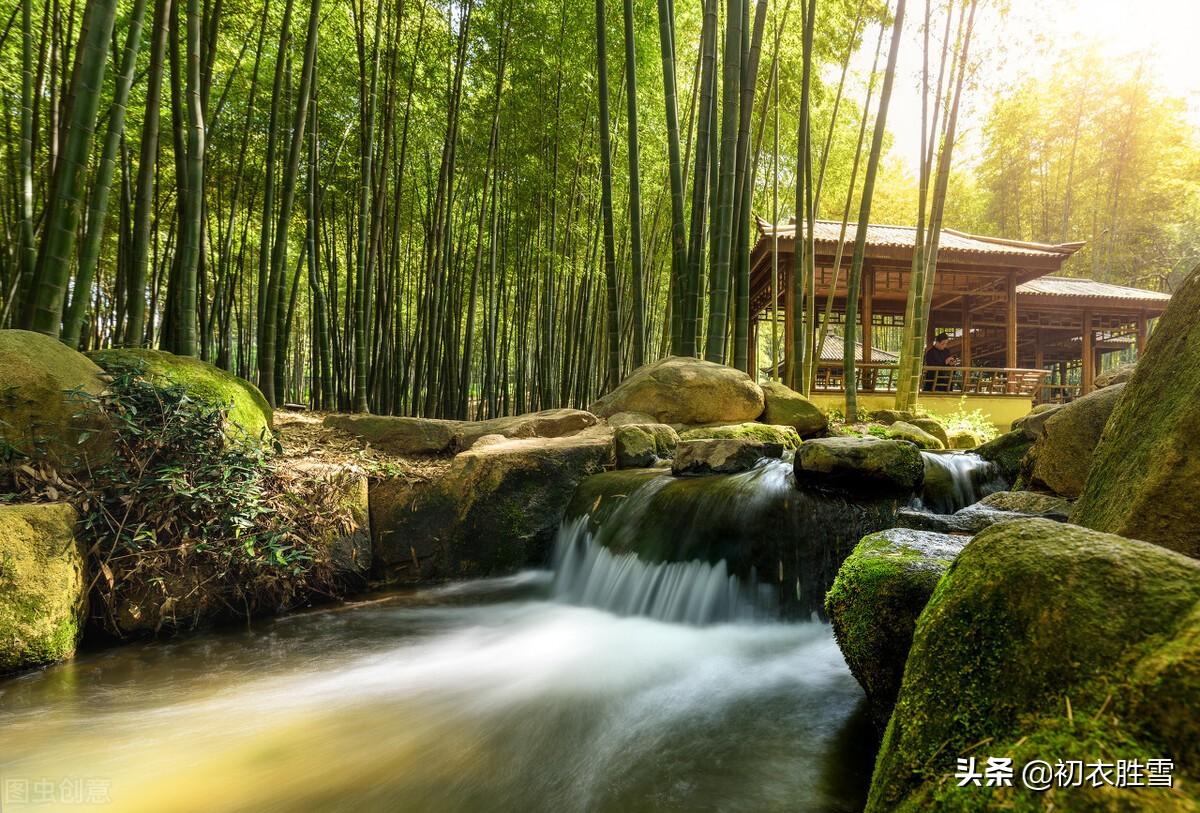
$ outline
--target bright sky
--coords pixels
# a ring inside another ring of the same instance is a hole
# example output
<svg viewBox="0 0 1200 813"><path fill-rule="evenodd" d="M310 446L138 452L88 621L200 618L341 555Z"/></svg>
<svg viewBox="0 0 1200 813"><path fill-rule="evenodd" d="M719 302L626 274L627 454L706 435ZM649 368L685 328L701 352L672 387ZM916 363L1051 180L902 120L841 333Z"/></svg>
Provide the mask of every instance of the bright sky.
<svg viewBox="0 0 1200 813"><path fill-rule="evenodd" d="M1001 94L1022 76L1050 70L1056 52L1073 44L1098 40L1103 53L1119 55L1148 50L1153 56L1152 69L1156 82L1170 94L1187 100L1191 118L1200 130L1200 0L1008 0L1010 11L1004 18L995 9L1001 0L982 0L971 51L983 59L978 88L965 99L965 129L961 152L956 150L956 163L973 161L978 145L975 135L992 97ZM906 29L887 127L894 136L894 151L915 166L920 140L920 76L922 57L921 26L925 4L920 0L907 0ZM873 31L858 56L862 71L869 69L874 43ZM944 18L933 27L940 33ZM936 78L936 62L930 69Z"/></svg>

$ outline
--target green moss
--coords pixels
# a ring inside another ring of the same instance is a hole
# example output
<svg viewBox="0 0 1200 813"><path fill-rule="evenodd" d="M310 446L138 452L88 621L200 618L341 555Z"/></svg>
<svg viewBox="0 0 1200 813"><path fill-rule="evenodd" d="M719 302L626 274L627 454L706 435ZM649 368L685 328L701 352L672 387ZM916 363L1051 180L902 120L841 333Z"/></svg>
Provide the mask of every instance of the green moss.
<svg viewBox="0 0 1200 813"><path fill-rule="evenodd" d="M67 347L52 337L21 330L0 330L0 466L9 454L45 457L52 463L68 468L76 467L81 449L93 457L104 448L106 438L103 426L83 413L86 399L100 394L104 388L101 369L83 355ZM82 448L78 441L91 438Z"/></svg>
<svg viewBox="0 0 1200 813"><path fill-rule="evenodd" d="M180 386L195 400L211 406L227 409L227 433L232 432L259 441L269 438L272 426L272 410L261 392L252 384L199 359L175 355L162 351L142 349L108 349L89 354L104 369L138 367L154 384Z"/></svg>
<svg viewBox="0 0 1200 813"><path fill-rule="evenodd" d="M1200 691L1195 661L1200 620L1200 563L1151 545L1039 519L1000 523L980 533L963 551L940 582L918 621L897 704L877 761L868 810L980 810L987 806L986 794L946 787L957 758L969 753L1003 757L1010 749L1043 759L1130 758L1151 755L1176 760L1176 780L1187 796L1176 797L1168 792L1152 797L1169 804L1195 804L1195 750L1200 739L1200 721L1193 715ZM1139 810L1137 796L1103 796L1103 806L1095 807L1097 793L1059 793L1055 810ZM1016 809L1028 809L1041 798L1022 791L1011 793Z"/></svg>
<svg viewBox="0 0 1200 813"><path fill-rule="evenodd" d="M937 437L915 424L903 421L896 421L887 428L885 437L892 439L905 440L915 444L921 449L934 450L946 449L945 444ZM944 429L941 434L945 434Z"/></svg>
<svg viewBox="0 0 1200 813"><path fill-rule="evenodd" d="M680 441L707 439L741 439L781 445L786 449L797 449L802 441L794 427L753 422L740 423L742 424L708 426L692 428L679 434Z"/></svg>
<svg viewBox="0 0 1200 813"><path fill-rule="evenodd" d="M1071 519L1087 527L1150 541L1193 556L1200 556L1200 502L1194 493L1200 477L1200 323L1200 267L1176 290L1116 408L1094 453L1093 464Z"/></svg>
<svg viewBox="0 0 1200 813"><path fill-rule="evenodd" d="M825 607L847 664L866 692L875 719L880 729L890 715L899 689L916 622L941 576L966 541L962 538L905 529L892 529L865 537L843 563L825 600Z"/></svg>
<svg viewBox="0 0 1200 813"><path fill-rule="evenodd" d="M0 673L62 660L72 656L80 636L82 619L86 608L83 557L74 537L75 511L65 504L0 506L0 560L4 563L0 578Z"/></svg>

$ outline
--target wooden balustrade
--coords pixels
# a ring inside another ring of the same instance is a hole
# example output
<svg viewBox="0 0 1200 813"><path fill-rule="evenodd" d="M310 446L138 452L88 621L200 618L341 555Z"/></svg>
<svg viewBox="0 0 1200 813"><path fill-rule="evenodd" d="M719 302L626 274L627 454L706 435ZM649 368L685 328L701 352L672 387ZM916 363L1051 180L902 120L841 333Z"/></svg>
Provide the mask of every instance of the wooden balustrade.
<svg viewBox="0 0 1200 813"><path fill-rule="evenodd" d="M1042 383L1049 371L1038 369L976 367L924 367L921 378L922 392L936 393L954 393L972 395L1039 397L1043 389ZM895 364L871 363L856 364L857 378L857 391L862 392L888 393L897 391L899 381L899 366ZM844 392L843 365L838 363L823 363L818 366L815 390L822 392Z"/></svg>

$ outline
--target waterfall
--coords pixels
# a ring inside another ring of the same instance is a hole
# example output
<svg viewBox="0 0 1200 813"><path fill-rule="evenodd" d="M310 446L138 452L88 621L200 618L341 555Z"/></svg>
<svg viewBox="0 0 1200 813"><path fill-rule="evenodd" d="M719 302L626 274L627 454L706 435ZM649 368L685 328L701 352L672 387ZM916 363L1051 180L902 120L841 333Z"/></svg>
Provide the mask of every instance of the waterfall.
<svg viewBox="0 0 1200 813"><path fill-rule="evenodd" d="M764 615L806 619L823 611L823 599L843 559L865 534L893 526L898 506L894 498L875 495L836 495L796 488L791 464L782 460L766 460L739 474L676 478L663 469L619 470L590 476L579 486L557 539L555 595L564 602L600 607L616 613L703 624Z"/></svg>
<svg viewBox="0 0 1200 813"><path fill-rule="evenodd" d="M641 561L635 553L616 554L596 543L589 532L587 517L565 521L558 534L555 553L553 595L556 600L566 603L601 608L617 615L647 617L661 621L702 625L730 621L750 620L765 615L774 615L769 591L746 585L730 573L724 560L712 564L702 561L650 563Z"/></svg>
<svg viewBox="0 0 1200 813"><path fill-rule="evenodd" d="M972 453L942 453L923 451L922 456L925 464L926 478L921 495L916 499L913 507L941 514L950 514L975 503L984 497L1007 486L998 468L993 464Z"/></svg>

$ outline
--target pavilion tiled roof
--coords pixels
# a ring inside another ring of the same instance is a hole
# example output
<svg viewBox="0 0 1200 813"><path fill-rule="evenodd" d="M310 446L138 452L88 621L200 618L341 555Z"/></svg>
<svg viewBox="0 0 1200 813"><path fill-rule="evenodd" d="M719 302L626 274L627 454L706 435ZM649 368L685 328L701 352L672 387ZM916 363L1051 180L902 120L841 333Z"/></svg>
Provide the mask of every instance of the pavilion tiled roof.
<svg viewBox="0 0 1200 813"><path fill-rule="evenodd" d="M943 229L939 241L939 252L1012 257L1064 258L1079 250L1084 243L1044 244L973 235L951 229ZM866 243L872 247L912 248L916 241L916 227L879 224L870 224L867 229ZM841 231L841 221L817 220L814 229L815 242L836 245ZM796 229L794 219L778 227L778 238L784 242L794 241ZM769 238L776 232L776 228L759 217L758 226L761 237ZM846 246L853 245L857 232L857 224L852 223L846 228Z"/></svg>
<svg viewBox="0 0 1200 813"><path fill-rule="evenodd" d="M1020 284L1017 289L1018 294L1075 298L1114 299L1159 304L1164 304L1170 300L1170 294L1084 279L1055 276L1045 276Z"/></svg>

